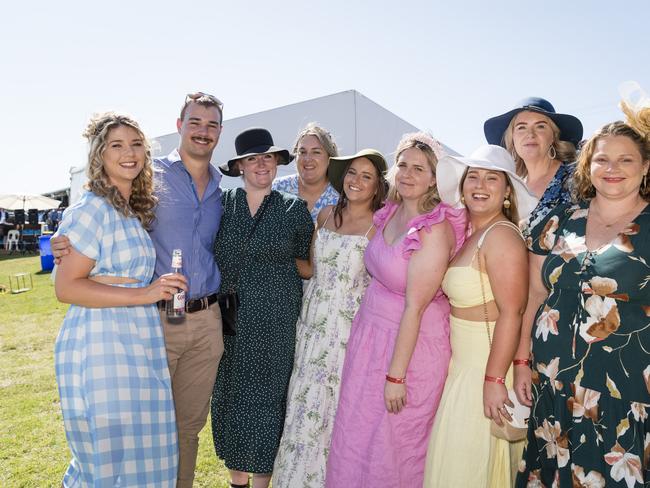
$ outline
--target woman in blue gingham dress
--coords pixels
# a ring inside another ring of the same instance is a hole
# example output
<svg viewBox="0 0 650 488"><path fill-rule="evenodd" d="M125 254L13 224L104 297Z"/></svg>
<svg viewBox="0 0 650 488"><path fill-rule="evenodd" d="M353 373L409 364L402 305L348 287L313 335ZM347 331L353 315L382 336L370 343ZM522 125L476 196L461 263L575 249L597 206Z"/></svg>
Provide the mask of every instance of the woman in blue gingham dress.
<svg viewBox="0 0 650 488"><path fill-rule="evenodd" d="M55 345L55 365L66 435L73 457L63 479L63 487L175 487L178 461L175 415L163 333L155 303L157 296L164 297L162 282L167 284L180 282L160 279L150 285L155 263L155 249L140 220L117 210L107 199L89 191L66 212L57 233L67 235L72 246L71 255L63 257L56 279L56 292L61 301L71 303ZM85 259L91 269L70 280L76 261L83 263ZM124 287L133 289L126 293ZM74 280L84 283L75 285Z"/></svg>

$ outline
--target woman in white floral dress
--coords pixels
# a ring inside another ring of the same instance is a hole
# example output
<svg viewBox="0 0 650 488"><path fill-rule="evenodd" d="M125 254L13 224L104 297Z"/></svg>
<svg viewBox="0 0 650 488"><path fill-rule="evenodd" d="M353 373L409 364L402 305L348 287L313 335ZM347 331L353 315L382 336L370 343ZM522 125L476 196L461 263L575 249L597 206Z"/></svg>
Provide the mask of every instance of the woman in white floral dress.
<svg viewBox="0 0 650 488"><path fill-rule="evenodd" d="M365 269L363 259L364 251L374 231L371 215L382 205L386 192L384 176L387 166L383 156L377 151L365 149L350 157L330 158L328 178L341 197L337 205L325 207L318 216L318 228L313 246L313 275L304 294L302 311L297 325L296 352L292 376L290 380L284 429L273 471L273 487L324 487L326 464L334 418L338 402L341 371L351 324L370 279Z"/></svg>

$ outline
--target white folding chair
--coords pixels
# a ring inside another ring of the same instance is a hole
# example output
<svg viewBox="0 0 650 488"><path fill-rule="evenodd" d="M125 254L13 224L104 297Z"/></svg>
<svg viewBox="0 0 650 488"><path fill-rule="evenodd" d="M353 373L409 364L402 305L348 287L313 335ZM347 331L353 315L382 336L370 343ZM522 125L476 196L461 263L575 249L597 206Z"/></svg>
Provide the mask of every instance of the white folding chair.
<svg viewBox="0 0 650 488"><path fill-rule="evenodd" d="M17 251L18 249L20 238L20 232L17 230L9 230L6 237L5 242L5 250L10 251L13 245L13 249Z"/></svg>

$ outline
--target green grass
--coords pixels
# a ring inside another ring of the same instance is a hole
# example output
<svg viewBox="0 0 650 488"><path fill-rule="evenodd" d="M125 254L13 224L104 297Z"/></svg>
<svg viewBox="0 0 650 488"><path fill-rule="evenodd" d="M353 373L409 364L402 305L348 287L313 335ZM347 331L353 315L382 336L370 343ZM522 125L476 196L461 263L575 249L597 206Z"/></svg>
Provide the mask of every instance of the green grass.
<svg viewBox="0 0 650 488"><path fill-rule="evenodd" d="M70 457L66 442L54 373L53 350L55 340L67 308L56 300L49 273L40 273L40 257L21 257L0 255L0 284L9 290L9 275L21 272L32 273L33 290L18 294L0 294L0 486L9 488L18 487L59 487ZM227 487L228 475L223 463L216 458L212 444L209 418L208 423L201 433L195 487Z"/></svg>

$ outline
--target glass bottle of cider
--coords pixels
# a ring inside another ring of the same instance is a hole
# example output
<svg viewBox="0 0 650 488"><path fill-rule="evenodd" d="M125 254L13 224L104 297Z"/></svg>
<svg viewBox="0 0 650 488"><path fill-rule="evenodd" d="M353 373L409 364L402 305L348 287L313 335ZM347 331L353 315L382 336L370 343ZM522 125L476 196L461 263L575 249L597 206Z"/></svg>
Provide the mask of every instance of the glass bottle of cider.
<svg viewBox="0 0 650 488"><path fill-rule="evenodd" d="M177 320L185 318L185 291L182 289L178 289L171 299L166 301L166 314L168 319L175 319ZM172 256L171 272L174 273L182 274L182 249L174 249Z"/></svg>

